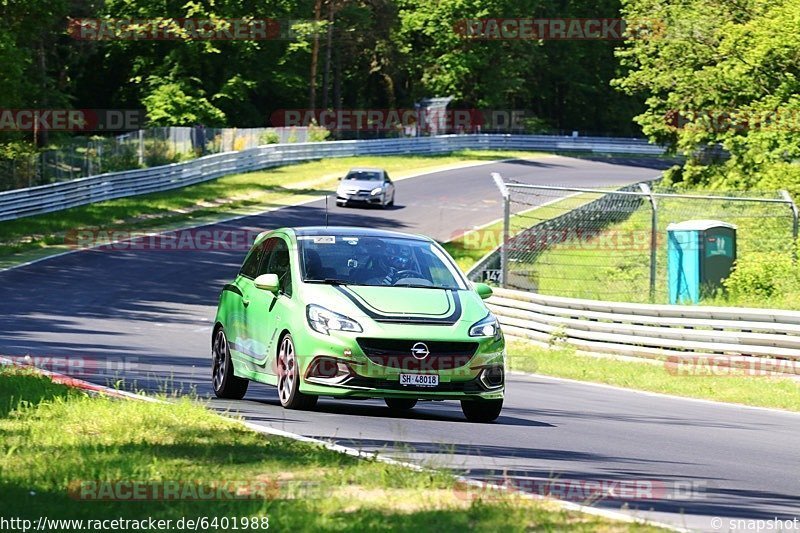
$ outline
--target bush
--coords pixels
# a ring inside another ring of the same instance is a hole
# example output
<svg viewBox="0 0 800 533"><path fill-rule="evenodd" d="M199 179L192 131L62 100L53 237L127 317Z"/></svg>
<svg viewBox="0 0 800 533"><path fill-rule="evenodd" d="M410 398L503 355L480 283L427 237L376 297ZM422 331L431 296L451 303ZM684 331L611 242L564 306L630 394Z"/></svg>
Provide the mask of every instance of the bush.
<svg viewBox="0 0 800 533"><path fill-rule="evenodd" d="M521 120L522 125L526 134L546 134L551 133L552 129L545 119L537 117L528 117Z"/></svg>
<svg viewBox="0 0 800 533"><path fill-rule="evenodd" d="M33 144L19 141L19 142L0 143L0 190L13 189L27 187L31 185L37 185L38 177L37 168L36 149Z"/></svg>
<svg viewBox="0 0 800 533"><path fill-rule="evenodd" d="M241 151L245 149L246 147L247 139L243 137L238 137L238 136L234 138L233 149L235 151Z"/></svg>
<svg viewBox="0 0 800 533"><path fill-rule="evenodd" d="M308 127L308 142L321 142L327 140L331 133L329 130L324 127L319 126L313 121Z"/></svg>
<svg viewBox="0 0 800 533"><path fill-rule="evenodd" d="M122 143L113 147L107 147L104 151L101 170L103 173L110 172L115 172L139 168L138 147L132 143Z"/></svg>
<svg viewBox="0 0 800 533"><path fill-rule="evenodd" d="M272 130L268 130L264 132L259 136L259 145L272 144L276 144L280 143L280 137L276 131Z"/></svg>
<svg viewBox="0 0 800 533"><path fill-rule="evenodd" d="M151 167L160 166L177 162L181 159L172 149L169 142L161 140L149 140L145 142L145 148L144 161L146 167Z"/></svg>
<svg viewBox="0 0 800 533"><path fill-rule="evenodd" d="M753 253L737 261L734 271L729 278L723 282L730 299L737 301L757 303L766 299L781 297L800 292L800 269L792 263L792 258L786 254L773 253Z"/></svg>

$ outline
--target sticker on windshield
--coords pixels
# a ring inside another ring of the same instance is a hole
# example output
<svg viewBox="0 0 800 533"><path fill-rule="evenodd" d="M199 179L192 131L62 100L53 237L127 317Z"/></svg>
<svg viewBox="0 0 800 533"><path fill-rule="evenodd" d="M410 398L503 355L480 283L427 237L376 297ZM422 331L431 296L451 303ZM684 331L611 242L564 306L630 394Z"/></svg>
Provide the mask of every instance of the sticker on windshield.
<svg viewBox="0 0 800 533"><path fill-rule="evenodd" d="M316 236L314 237L313 238L313 243L316 244L334 244L335 242L335 236Z"/></svg>

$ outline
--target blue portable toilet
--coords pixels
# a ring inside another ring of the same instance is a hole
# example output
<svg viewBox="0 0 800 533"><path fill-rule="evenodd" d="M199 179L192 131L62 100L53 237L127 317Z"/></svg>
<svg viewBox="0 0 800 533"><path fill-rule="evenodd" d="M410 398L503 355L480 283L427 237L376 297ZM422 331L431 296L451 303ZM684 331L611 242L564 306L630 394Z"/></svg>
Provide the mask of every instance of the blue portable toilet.
<svg viewBox="0 0 800 533"><path fill-rule="evenodd" d="M714 220L691 220L672 224L667 227L668 241L668 284L669 300L670 304L699 303L704 291L722 288L722 281L730 275L736 258L736 225Z"/></svg>

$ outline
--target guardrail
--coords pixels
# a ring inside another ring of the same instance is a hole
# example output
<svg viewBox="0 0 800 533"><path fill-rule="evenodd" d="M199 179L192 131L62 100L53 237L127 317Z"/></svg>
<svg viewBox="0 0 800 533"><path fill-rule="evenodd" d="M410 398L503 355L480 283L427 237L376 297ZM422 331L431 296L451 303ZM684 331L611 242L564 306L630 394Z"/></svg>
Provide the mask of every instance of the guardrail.
<svg viewBox="0 0 800 533"><path fill-rule="evenodd" d="M321 158L370 155L423 154L438 154L467 149L493 149L660 155L664 150L641 139L564 137L531 135L494 135L471 134L430 137L387 139L268 145L246 150L211 155L185 162L156 167L105 174L69 181L0 193L0 222L55 211L96 202L177 188L217 178L228 174L246 172Z"/></svg>
<svg viewBox="0 0 800 533"><path fill-rule="evenodd" d="M763 373L800 374L800 312L768 309L639 304L587 300L550 296L508 289L496 288L487 303L490 309L497 317L506 335L525 339L550 346L564 343L584 352L666 361L679 366L683 363L702 366L706 362L719 367L721 358L733 369L745 369L754 374Z"/></svg>

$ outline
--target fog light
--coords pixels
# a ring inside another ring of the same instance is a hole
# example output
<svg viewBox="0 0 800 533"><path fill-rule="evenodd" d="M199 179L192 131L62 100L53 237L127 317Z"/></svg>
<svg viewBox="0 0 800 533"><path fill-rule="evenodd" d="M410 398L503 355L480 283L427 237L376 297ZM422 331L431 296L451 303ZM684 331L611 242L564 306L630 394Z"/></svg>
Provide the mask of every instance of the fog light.
<svg viewBox="0 0 800 533"><path fill-rule="evenodd" d="M339 382L351 376L352 372L350 368L345 362L341 362L331 357L317 357L310 365L306 375L307 378L315 378L323 380L330 380L335 382Z"/></svg>
<svg viewBox="0 0 800 533"><path fill-rule="evenodd" d="M503 385L504 379L504 371L502 366L493 366L491 367L484 368L480 375L480 380L484 387L488 389L497 388Z"/></svg>

